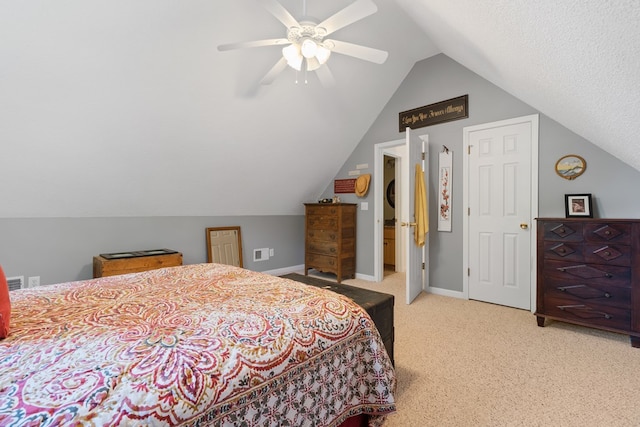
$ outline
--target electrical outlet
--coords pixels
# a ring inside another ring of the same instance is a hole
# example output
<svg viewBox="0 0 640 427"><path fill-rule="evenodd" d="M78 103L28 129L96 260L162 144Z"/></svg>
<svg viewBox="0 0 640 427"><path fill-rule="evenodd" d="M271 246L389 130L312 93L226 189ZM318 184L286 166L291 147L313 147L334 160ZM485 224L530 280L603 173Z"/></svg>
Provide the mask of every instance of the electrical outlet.
<svg viewBox="0 0 640 427"><path fill-rule="evenodd" d="M28 277L28 286L29 288L36 287L40 285L40 276L31 276L33 277Z"/></svg>
<svg viewBox="0 0 640 427"><path fill-rule="evenodd" d="M272 257L274 256L274 250L275 249L271 248L269 250L269 256Z"/></svg>

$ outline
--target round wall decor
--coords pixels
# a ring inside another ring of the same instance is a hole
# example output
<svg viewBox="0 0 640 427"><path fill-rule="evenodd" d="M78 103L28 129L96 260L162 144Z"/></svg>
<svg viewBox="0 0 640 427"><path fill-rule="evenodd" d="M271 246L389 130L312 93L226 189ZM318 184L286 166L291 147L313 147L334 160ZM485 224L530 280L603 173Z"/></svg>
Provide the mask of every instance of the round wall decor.
<svg viewBox="0 0 640 427"><path fill-rule="evenodd" d="M571 154L562 157L556 162L555 169L556 173L563 178L570 180L572 180L583 174L586 169L586 161L580 156Z"/></svg>

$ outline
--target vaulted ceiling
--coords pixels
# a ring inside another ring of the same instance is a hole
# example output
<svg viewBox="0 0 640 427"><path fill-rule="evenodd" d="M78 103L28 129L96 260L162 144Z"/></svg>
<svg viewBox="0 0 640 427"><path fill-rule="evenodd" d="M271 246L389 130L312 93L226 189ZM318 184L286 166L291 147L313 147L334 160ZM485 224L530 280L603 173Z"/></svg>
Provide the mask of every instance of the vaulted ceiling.
<svg viewBox="0 0 640 427"><path fill-rule="evenodd" d="M506 0L460 0L453 2L425 0L375 0L379 12L338 31L331 37L388 51L390 56L382 66L333 53L328 62L337 85L323 88L316 76L285 69L269 87L257 84L280 57L280 47L265 47L225 52L215 49L220 44L285 36L285 27L254 0L213 1L101 0L28 0L0 2L0 138L8 156L0 156L0 174L6 203L0 204L0 217L73 216L256 215L301 213L301 202L315 199L330 181L417 61L442 52L640 171L640 151L635 148L640 121L640 30L640 9L636 0L543 0L534 2ZM280 0L296 18L305 11L320 21L352 3L348 0Z"/></svg>

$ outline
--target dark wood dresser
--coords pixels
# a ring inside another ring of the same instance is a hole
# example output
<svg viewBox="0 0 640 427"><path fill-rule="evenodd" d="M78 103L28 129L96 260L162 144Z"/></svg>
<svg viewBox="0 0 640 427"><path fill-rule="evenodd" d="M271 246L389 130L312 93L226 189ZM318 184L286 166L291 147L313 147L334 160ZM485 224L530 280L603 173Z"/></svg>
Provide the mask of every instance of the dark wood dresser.
<svg viewBox="0 0 640 427"><path fill-rule="evenodd" d="M356 223L357 205L344 203L327 204L307 203L305 207L305 276L311 268L322 272L336 274L338 283L344 278L355 278L356 232Z"/></svg>
<svg viewBox="0 0 640 427"><path fill-rule="evenodd" d="M539 218L537 236L537 307L536 314L539 327L543 326L546 318L630 335L632 347L640 347L640 220L609 219Z"/></svg>

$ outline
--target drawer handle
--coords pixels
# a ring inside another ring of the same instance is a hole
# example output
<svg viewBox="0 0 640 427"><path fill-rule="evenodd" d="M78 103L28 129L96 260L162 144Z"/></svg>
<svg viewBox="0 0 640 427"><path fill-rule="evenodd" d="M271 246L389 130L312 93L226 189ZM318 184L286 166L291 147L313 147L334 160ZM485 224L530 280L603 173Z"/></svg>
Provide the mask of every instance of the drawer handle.
<svg viewBox="0 0 640 427"><path fill-rule="evenodd" d="M564 228L561 228L558 230L560 234L561 232L562 234L565 233L565 229Z"/></svg>
<svg viewBox="0 0 640 427"><path fill-rule="evenodd" d="M606 255L604 256L610 256L611 254L611 252L610 251L606 251L604 254Z"/></svg>
<svg viewBox="0 0 640 427"><path fill-rule="evenodd" d="M611 278L614 276L610 273L605 273L604 277L605 276L607 278Z"/></svg>
<svg viewBox="0 0 640 427"><path fill-rule="evenodd" d="M604 297L607 298L611 298L611 294L610 294L607 292L605 292Z"/></svg>
<svg viewBox="0 0 640 427"><path fill-rule="evenodd" d="M603 233L606 235L610 235L611 233L612 232L608 230Z"/></svg>
<svg viewBox="0 0 640 427"><path fill-rule="evenodd" d="M613 317L610 315L605 313L604 316L606 319L610 319Z"/></svg>
<svg viewBox="0 0 640 427"><path fill-rule="evenodd" d="M562 248L558 251L561 253L565 253L567 251L563 248Z"/></svg>

